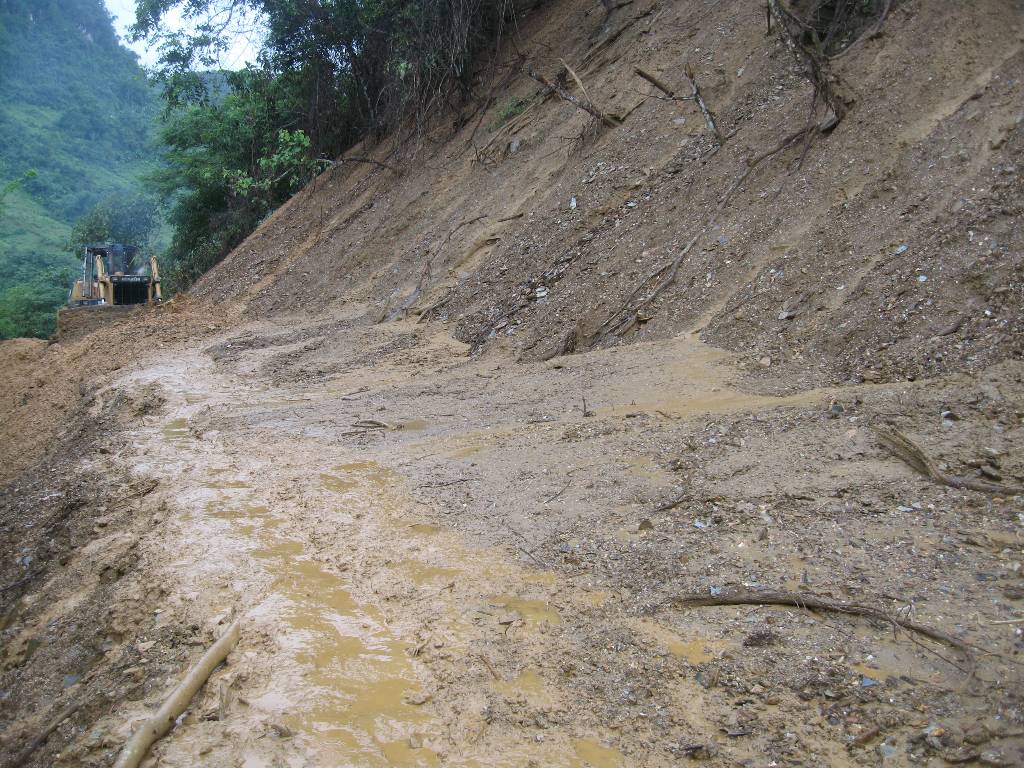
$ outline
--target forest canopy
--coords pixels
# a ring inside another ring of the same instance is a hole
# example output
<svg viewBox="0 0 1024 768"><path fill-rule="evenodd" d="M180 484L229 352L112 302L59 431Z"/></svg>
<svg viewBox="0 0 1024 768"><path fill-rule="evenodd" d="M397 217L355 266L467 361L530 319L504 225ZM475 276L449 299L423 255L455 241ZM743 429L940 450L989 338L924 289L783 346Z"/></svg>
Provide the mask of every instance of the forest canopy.
<svg viewBox="0 0 1024 768"><path fill-rule="evenodd" d="M272 210L307 182L325 162L366 136L380 136L404 125L420 126L455 93L470 93L474 58L501 35L515 14L510 0L472 0L462 3L414 0L139 0L133 35L159 46L161 57L153 77L161 85L168 116L161 135L167 148L166 164L154 181L169 207L174 234L166 272L173 287L184 288L230 251ZM262 38L258 62L218 80L206 72L240 31ZM192 23L186 30L171 30L165 21L173 10Z"/></svg>

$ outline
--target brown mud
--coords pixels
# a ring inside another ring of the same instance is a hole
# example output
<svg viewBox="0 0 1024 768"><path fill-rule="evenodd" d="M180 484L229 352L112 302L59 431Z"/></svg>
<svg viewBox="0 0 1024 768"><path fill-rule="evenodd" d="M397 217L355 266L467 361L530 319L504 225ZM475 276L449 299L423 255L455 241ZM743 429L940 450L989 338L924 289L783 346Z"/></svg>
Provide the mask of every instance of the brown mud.
<svg viewBox="0 0 1024 768"><path fill-rule="evenodd" d="M517 47L549 74L566 58L598 102L628 116L621 128L596 130L580 110L540 93L510 48L480 77L499 95L478 114L471 104L413 146L360 147L411 172L343 163L291 200L186 296L74 339L4 342L0 384L0 750L3 766L69 705L77 706L30 756L27 765L105 766L233 618L241 619L241 640L146 766L533 766L1018 765L1024 762L1024 498L939 485L890 454L871 428L899 428L946 473L1019 486L1024 478L1024 230L1020 229L1024 27L1019 2L896 2L884 29L834 63L851 94L848 115L832 133L781 154L752 173L667 289L621 338L593 333L642 281L704 225L747 161L806 120L812 92L779 39L765 36L763 6L732 2L636 0L604 16L599 4L557 0L524 18ZM766 606L684 607L681 596L778 589L862 604L944 631L970 646L970 654L852 614ZM671 83L687 60L730 139L718 146L690 104L660 101L631 73L637 65ZM497 113L511 100L524 99L523 113L502 125Z"/></svg>

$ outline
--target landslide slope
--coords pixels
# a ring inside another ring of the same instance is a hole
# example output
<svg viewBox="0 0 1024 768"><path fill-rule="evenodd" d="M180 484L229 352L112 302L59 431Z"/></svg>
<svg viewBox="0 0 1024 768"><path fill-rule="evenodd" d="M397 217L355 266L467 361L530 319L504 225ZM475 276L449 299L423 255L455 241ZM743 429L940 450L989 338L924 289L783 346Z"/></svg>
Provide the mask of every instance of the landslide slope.
<svg viewBox="0 0 1024 768"><path fill-rule="evenodd" d="M918 0L896 4L880 33L867 37L830 63L849 113L833 131L801 140L747 168L806 123L814 102L813 90L779 36L766 33L763 7L740 2L633 2L606 14L592 3L562 0L533 11L479 77L478 98L429 131L354 150L392 167L343 161L286 205L192 291L199 300L241 300L250 319L357 312L367 323L413 315L445 322L476 349L508 347L523 359L543 359L568 351L661 338L698 328L713 343L738 352L776 390L852 380L893 381L974 369L1021 354L1022 292L1021 72L1024 68L1019 3L1000 0L963 4ZM610 129L526 75L529 68L624 120ZM689 93L688 66L725 139L715 139ZM660 269L679 261L673 281L651 299ZM678 96L673 100L635 74L638 67L654 75Z"/></svg>

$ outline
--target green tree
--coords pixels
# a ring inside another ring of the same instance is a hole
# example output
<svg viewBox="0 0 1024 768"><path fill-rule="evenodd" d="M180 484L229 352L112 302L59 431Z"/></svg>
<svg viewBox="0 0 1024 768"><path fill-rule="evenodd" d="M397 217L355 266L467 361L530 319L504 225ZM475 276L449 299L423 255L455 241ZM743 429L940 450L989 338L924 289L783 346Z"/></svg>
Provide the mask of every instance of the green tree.
<svg viewBox="0 0 1024 768"><path fill-rule="evenodd" d="M27 181L38 177L36 171L30 169L24 173L21 177L13 180L0 187L0 217L4 212L4 200L13 192L20 187Z"/></svg>
<svg viewBox="0 0 1024 768"><path fill-rule="evenodd" d="M513 13L509 0L469 0L463 4L423 0L138 0L134 36L158 44L163 55L153 77L162 85L168 122L161 135L166 147L166 167L155 175L153 183L169 206L174 235L164 271L173 287L186 287L251 232L260 220L310 179L325 158L334 158L363 137L389 132L411 119L419 126L453 95L470 93L474 60L499 36ZM219 78L195 71L215 65L239 25L257 28L263 41L257 64ZM195 23L189 32L170 29L164 21L175 10ZM225 91L210 87L227 82Z"/></svg>
<svg viewBox="0 0 1024 768"><path fill-rule="evenodd" d="M151 198L139 196L114 195L100 202L74 224L67 250L76 255L80 254L85 245L92 243L122 243L146 248L150 243L159 224L159 212L156 202Z"/></svg>

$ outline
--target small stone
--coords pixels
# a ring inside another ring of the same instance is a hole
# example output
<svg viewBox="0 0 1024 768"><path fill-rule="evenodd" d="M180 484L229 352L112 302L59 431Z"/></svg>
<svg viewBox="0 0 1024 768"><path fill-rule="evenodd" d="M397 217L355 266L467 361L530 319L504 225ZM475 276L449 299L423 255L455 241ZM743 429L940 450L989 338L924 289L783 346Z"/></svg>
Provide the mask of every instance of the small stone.
<svg viewBox="0 0 1024 768"><path fill-rule="evenodd" d="M1004 766L1010 766L1014 764L1013 760L998 750L993 749L991 750L986 750L979 755L978 760L982 765L995 766L1002 768Z"/></svg>
<svg viewBox="0 0 1024 768"><path fill-rule="evenodd" d="M772 364L772 360L770 356L765 356L760 358L758 362L763 367L767 368Z"/></svg>
<svg viewBox="0 0 1024 768"><path fill-rule="evenodd" d="M986 465L982 465L979 470L982 475L994 481L998 482L1003 479L1002 475L992 467Z"/></svg>
<svg viewBox="0 0 1024 768"><path fill-rule="evenodd" d="M271 722L267 724L270 731L279 738L285 739L293 736L294 734L290 728L282 723L275 722Z"/></svg>
<svg viewBox="0 0 1024 768"><path fill-rule="evenodd" d="M405 694L404 701L409 704L415 706L420 706L429 702L432 698L431 694L424 692L413 692Z"/></svg>
<svg viewBox="0 0 1024 768"><path fill-rule="evenodd" d="M844 407L838 402L833 402L830 407L828 413L829 413L829 417L835 419L840 417L844 412Z"/></svg>
<svg viewBox="0 0 1024 768"><path fill-rule="evenodd" d="M877 748L880 755L883 759L890 759L896 757L898 753L898 749L896 745L890 741L886 740L879 744Z"/></svg>

